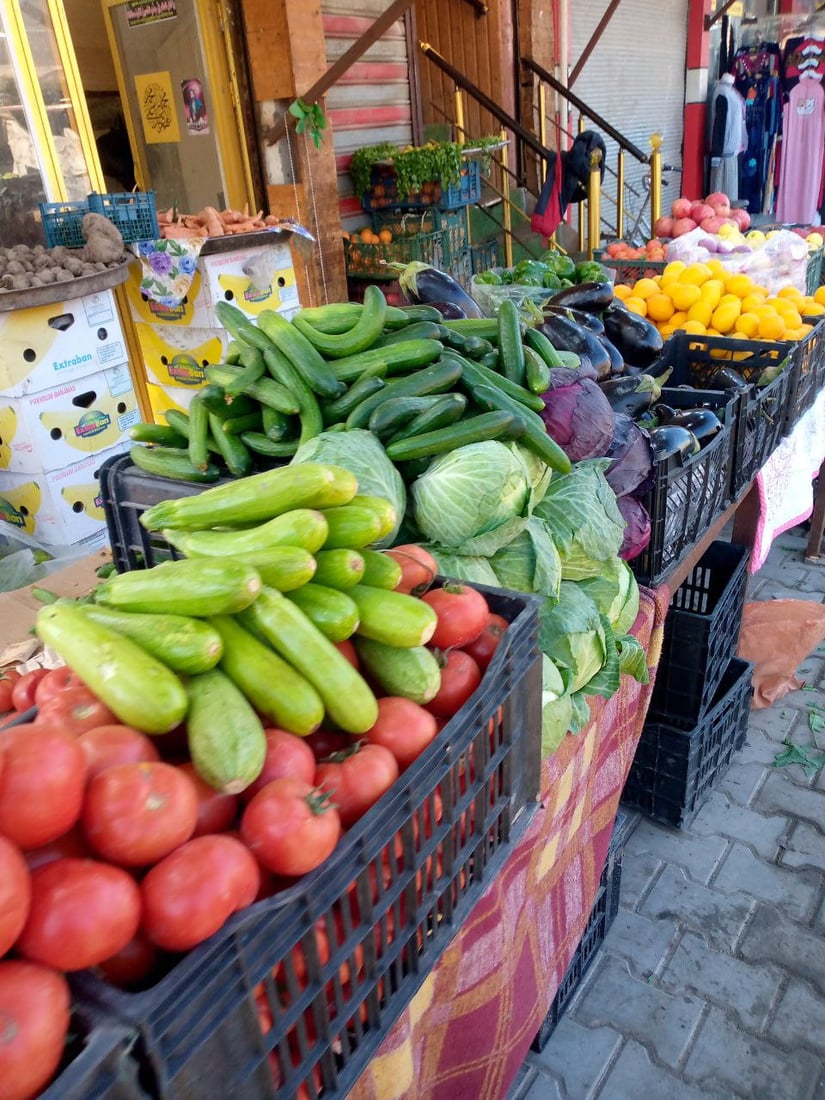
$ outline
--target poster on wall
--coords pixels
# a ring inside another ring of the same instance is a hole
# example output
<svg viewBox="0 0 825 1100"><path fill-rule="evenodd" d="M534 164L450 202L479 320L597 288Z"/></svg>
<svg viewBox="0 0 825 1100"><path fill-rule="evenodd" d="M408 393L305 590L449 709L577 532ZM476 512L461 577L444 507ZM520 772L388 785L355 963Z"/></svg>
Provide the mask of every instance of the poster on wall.
<svg viewBox="0 0 825 1100"><path fill-rule="evenodd" d="M202 82L196 78L190 78L181 81L181 90L187 131L191 135L209 135L209 122Z"/></svg>
<svg viewBox="0 0 825 1100"><path fill-rule="evenodd" d="M177 0L127 0L125 13L127 26L131 27L140 26L176 17L177 13Z"/></svg>
<svg viewBox="0 0 825 1100"><path fill-rule="evenodd" d="M135 75L135 84L144 137L146 144L175 143L180 142L180 132L177 119L171 75L168 71Z"/></svg>

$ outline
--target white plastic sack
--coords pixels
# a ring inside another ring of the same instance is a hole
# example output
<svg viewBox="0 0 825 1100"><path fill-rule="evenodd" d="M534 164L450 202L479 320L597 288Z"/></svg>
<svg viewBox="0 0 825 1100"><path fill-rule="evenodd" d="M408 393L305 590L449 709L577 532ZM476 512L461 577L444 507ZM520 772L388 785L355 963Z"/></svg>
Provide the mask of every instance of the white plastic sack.
<svg viewBox="0 0 825 1100"><path fill-rule="evenodd" d="M806 241L790 230L780 230L757 249L739 245L740 250L726 253L712 250L708 245L718 248L726 243L698 228L668 243L665 254L667 262L679 260L687 264L717 259L730 273L744 273L750 276L756 284L763 286L773 295L785 286L791 285L804 294L806 290L806 274L808 259L808 247Z"/></svg>

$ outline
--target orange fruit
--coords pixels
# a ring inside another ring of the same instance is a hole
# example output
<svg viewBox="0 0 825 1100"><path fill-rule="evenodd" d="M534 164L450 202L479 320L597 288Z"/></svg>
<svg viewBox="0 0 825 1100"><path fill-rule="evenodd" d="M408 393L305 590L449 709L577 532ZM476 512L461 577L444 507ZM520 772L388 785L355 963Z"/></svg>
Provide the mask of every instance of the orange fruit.
<svg viewBox="0 0 825 1100"><path fill-rule="evenodd" d="M774 311L770 312L765 311L760 318L759 327L758 331L760 338L768 340L780 340L784 338L787 327L784 321L780 315Z"/></svg>
<svg viewBox="0 0 825 1100"><path fill-rule="evenodd" d="M674 305L670 298L666 295L661 293L657 293L651 295L647 300L647 317L656 322L667 322L672 318L675 312Z"/></svg>
<svg viewBox="0 0 825 1100"><path fill-rule="evenodd" d="M753 281L747 274L737 273L728 276L725 283L725 289L727 293L733 294L741 299L750 294L753 286Z"/></svg>
<svg viewBox="0 0 825 1100"><path fill-rule="evenodd" d="M701 294L702 300L706 301L714 309L719 305L724 289L724 285L722 281L717 279L709 279L701 288Z"/></svg>
<svg viewBox="0 0 825 1100"><path fill-rule="evenodd" d="M814 301L820 305L825 306L825 285L822 285L815 291L814 296Z"/></svg>
<svg viewBox="0 0 825 1100"><path fill-rule="evenodd" d="M633 296L639 299L646 300L658 292L658 286L653 278L642 278L636 282L633 288Z"/></svg>
<svg viewBox="0 0 825 1100"><path fill-rule="evenodd" d="M707 280L711 278L712 273L708 265L700 263L694 263L685 268L680 277L681 284L689 284L699 286L703 285Z"/></svg>
<svg viewBox="0 0 825 1100"><path fill-rule="evenodd" d="M624 302L632 293L632 288L626 284L616 284L613 289L614 297Z"/></svg>
<svg viewBox="0 0 825 1100"><path fill-rule="evenodd" d="M669 289L670 295L677 309L686 311L690 309L694 304L700 300L701 294L700 288L694 284L677 282Z"/></svg>
<svg viewBox="0 0 825 1100"><path fill-rule="evenodd" d="M731 332L741 312L741 305L738 299L722 303L716 308L712 316L711 322L713 327L723 334Z"/></svg>
<svg viewBox="0 0 825 1100"><path fill-rule="evenodd" d="M713 311L713 307L710 302L700 298L687 312L687 320L700 323L704 327L710 324Z"/></svg>
<svg viewBox="0 0 825 1100"><path fill-rule="evenodd" d="M647 317L647 306L645 300L639 297L635 295L625 298L624 305L626 309L643 317Z"/></svg>
<svg viewBox="0 0 825 1100"><path fill-rule="evenodd" d="M387 228L382 228L378 234L378 238L381 243L387 244L391 243L393 238L391 230Z"/></svg>
<svg viewBox="0 0 825 1100"><path fill-rule="evenodd" d="M760 319L757 314L748 312L743 312L736 320L734 327L734 334L738 334L748 338L753 338L757 335L759 327Z"/></svg>
<svg viewBox="0 0 825 1100"><path fill-rule="evenodd" d="M683 331L690 334L697 335L705 335L708 331L705 325L698 321L689 319L681 326Z"/></svg>

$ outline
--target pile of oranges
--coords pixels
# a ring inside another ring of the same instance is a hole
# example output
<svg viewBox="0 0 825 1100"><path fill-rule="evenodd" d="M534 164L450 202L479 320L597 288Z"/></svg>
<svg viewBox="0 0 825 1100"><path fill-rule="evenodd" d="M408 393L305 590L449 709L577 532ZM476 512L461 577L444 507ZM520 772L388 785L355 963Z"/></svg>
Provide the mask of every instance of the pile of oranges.
<svg viewBox="0 0 825 1100"><path fill-rule="evenodd" d="M733 339L773 341L803 339L812 329L811 319L825 315L825 287L820 287L813 296L806 296L793 286L785 286L774 296L744 273L730 273L718 260L712 259L705 263L684 264L681 260L669 263L660 276L640 279L631 287L623 284L614 287L614 293L627 309L651 320L665 339L677 330L696 335L725 336Z"/></svg>
<svg viewBox="0 0 825 1100"><path fill-rule="evenodd" d="M665 252L666 242L658 238L651 238L644 246L635 247L623 241L612 242L605 248L605 256L611 259L624 260L645 260L653 262L662 262L665 258Z"/></svg>
<svg viewBox="0 0 825 1100"><path fill-rule="evenodd" d="M383 228L377 233L370 227L365 227L350 234L344 232L343 237L354 243L371 245L386 244L391 244L393 237L391 230L387 228Z"/></svg>

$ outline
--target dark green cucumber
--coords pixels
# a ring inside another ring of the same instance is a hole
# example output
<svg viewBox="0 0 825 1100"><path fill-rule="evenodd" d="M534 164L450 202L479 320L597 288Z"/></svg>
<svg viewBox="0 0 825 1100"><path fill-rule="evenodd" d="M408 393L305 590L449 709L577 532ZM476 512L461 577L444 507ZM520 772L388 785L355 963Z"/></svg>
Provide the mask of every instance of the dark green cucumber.
<svg viewBox="0 0 825 1100"><path fill-rule="evenodd" d="M495 350L491 342L481 337L466 334L445 327L445 336L442 341L445 346L451 348L472 359L477 359Z"/></svg>
<svg viewBox="0 0 825 1100"><path fill-rule="evenodd" d="M59 601L39 609L35 629L39 638L53 649L80 678L109 708L121 722L149 734L168 733L182 722L187 712L187 695L176 674L130 639L91 620L79 605Z"/></svg>
<svg viewBox="0 0 825 1100"><path fill-rule="evenodd" d="M289 362L294 369L314 393L323 398L334 399L343 392L344 386L337 378L332 369L309 340L294 325L279 314L270 310L264 310L257 316L258 327Z"/></svg>
<svg viewBox="0 0 825 1100"><path fill-rule="evenodd" d="M259 408L256 412L236 417L231 417L220 422L220 430L225 434L236 435L240 435L245 432L258 432L262 431L263 425L261 412Z"/></svg>
<svg viewBox="0 0 825 1100"><path fill-rule="evenodd" d="M457 359L443 360L405 377L396 379L386 385L382 391L362 401L349 415L346 421L348 428L367 428L373 411L386 400L398 397L428 396L452 389L460 381L462 370L461 363Z"/></svg>
<svg viewBox="0 0 825 1100"><path fill-rule="evenodd" d="M192 466L199 470L206 470L209 465L209 452L208 443L210 438L209 419L209 410L201 393L196 393L190 402L189 415L188 454Z"/></svg>
<svg viewBox="0 0 825 1100"><path fill-rule="evenodd" d="M354 356L334 361L331 365L336 377L341 381L348 384L357 379L369 368L377 364L385 364L387 376L408 373L435 361L441 355L443 348L440 341L425 339L420 340L404 340L386 347L373 348Z"/></svg>
<svg viewBox="0 0 825 1100"><path fill-rule="evenodd" d="M441 399L436 395L422 397L401 397L391 398L382 402L374 409L369 418L368 425L369 430L383 439L391 435L402 425L409 424L412 418L429 409Z"/></svg>
<svg viewBox="0 0 825 1100"><path fill-rule="evenodd" d="M260 575L243 561L205 558L165 561L147 570L140 570L115 575L98 586L94 591L95 601L121 609L155 614L164 613L197 617L219 614L231 614L246 608L256 599L262 587Z"/></svg>
<svg viewBox="0 0 825 1100"><path fill-rule="evenodd" d="M498 317L499 334L498 345L503 374L513 384L523 386L525 381L525 369L520 317L518 307L512 299L504 299L499 308Z"/></svg>
<svg viewBox="0 0 825 1100"><path fill-rule="evenodd" d="M289 599L293 601L324 636L334 643L346 640L354 633L359 624L359 609L348 594L335 588L313 583L309 583L298 589L287 594Z"/></svg>
<svg viewBox="0 0 825 1100"><path fill-rule="evenodd" d="M263 405L262 410L262 421L263 431L267 438L274 442L282 442L288 435L294 424L291 418L268 405Z"/></svg>
<svg viewBox="0 0 825 1100"><path fill-rule="evenodd" d="M378 541L386 532L384 519L379 513L369 507L360 507L349 504L338 508L323 509L322 513L328 524L328 533L323 548L328 549L344 548L359 549Z"/></svg>
<svg viewBox="0 0 825 1100"><path fill-rule="evenodd" d="M258 600L240 617L265 635L270 645L312 683L322 698L328 715L339 728L354 734L364 733L374 725L378 716L377 702L369 686L360 674L292 601L265 586Z"/></svg>
<svg viewBox="0 0 825 1100"><path fill-rule="evenodd" d="M539 395L543 394L550 388L551 380L551 369L539 353L525 344L523 349L525 368L525 380L528 389Z"/></svg>
<svg viewBox="0 0 825 1100"><path fill-rule="evenodd" d="M242 369L238 376L225 386L225 391L228 397L232 397L243 392L245 386L262 378L266 372L266 368L261 351L256 348L240 345L239 360Z"/></svg>
<svg viewBox="0 0 825 1100"><path fill-rule="evenodd" d="M387 554L380 551L365 548L360 551L364 566L362 583L371 587L391 590L396 589L402 578L403 572L398 562Z"/></svg>
<svg viewBox="0 0 825 1100"><path fill-rule="evenodd" d="M349 590L348 595L355 603L360 621L356 628L358 634L389 645L407 648L424 645L431 640L437 625L437 615L429 604L413 596L381 588L360 584Z"/></svg>
<svg viewBox="0 0 825 1100"><path fill-rule="evenodd" d="M253 466L252 456L243 441L236 436L223 432L222 427L223 422L218 416L209 412L209 425L211 436L230 472L235 478L243 478L252 472Z"/></svg>
<svg viewBox="0 0 825 1100"><path fill-rule="evenodd" d="M228 794L238 794L252 783L260 774L266 757L267 743L262 724L246 696L222 670L215 669L189 680L186 687L189 703L187 738L190 755L195 771L210 787Z"/></svg>
<svg viewBox="0 0 825 1100"><path fill-rule="evenodd" d="M464 335L480 337L494 343L498 343L498 321L494 318L462 318L458 319L447 319L442 322L444 327Z"/></svg>
<svg viewBox="0 0 825 1100"><path fill-rule="evenodd" d="M392 435L391 442L449 426L459 420L467 408L467 400L463 394L445 394L434 397L429 407L424 409L412 418L403 428Z"/></svg>
<svg viewBox="0 0 825 1100"><path fill-rule="evenodd" d="M192 465L188 450L155 446L149 447L142 444L135 444L130 448L129 455L134 465L148 472L159 476L205 484L213 483L220 478L220 469L208 461L204 469L199 469Z"/></svg>
<svg viewBox="0 0 825 1100"><path fill-rule="evenodd" d="M286 387L294 396L297 402L300 425L299 443L303 443L317 436L323 429L323 421L320 406L314 392L301 373L278 349L273 347L264 353L265 362L274 379Z"/></svg>
<svg viewBox="0 0 825 1100"><path fill-rule="evenodd" d="M142 422L131 428L129 434L130 439L135 442L170 447L174 449L186 448L187 438L168 425Z"/></svg>
<svg viewBox="0 0 825 1100"><path fill-rule="evenodd" d="M246 530L229 531L211 530L192 531L167 528L162 531L167 542L188 557L239 557L244 559L260 553L266 553L278 546L299 547L313 555L322 547L328 535L328 524L322 512L313 509L295 508Z"/></svg>
<svg viewBox="0 0 825 1100"><path fill-rule="evenodd" d="M338 549L320 550L315 554L316 570L314 577L316 583L327 587L346 590L357 584L363 579L365 572L365 550L358 551L348 548L336 548ZM273 583L272 587L281 587Z"/></svg>
<svg viewBox="0 0 825 1100"><path fill-rule="evenodd" d="M251 413L257 410L257 404L251 399L243 395L234 398L230 404L227 399L223 386L213 380L216 370L228 371L235 372L241 368L219 367L214 367L210 365L204 370L209 383L198 391L198 395L203 401L209 412L223 420L228 418Z"/></svg>
<svg viewBox="0 0 825 1100"><path fill-rule="evenodd" d="M407 340L422 339L440 340L444 331L440 324L430 321L418 321L410 324L404 328L387 333L376 342L375 347L387 347Z"/></svg>
<svg viewBox="0 0 825 1100"><path fill-rule="evenodd" d="M363 308L356 324L345 333L333 335L323 333L316 329L298 313L293 319L292 324L316 350L329 359L340 359L357 354L371 347L379 337L384 326L387 304L386 297L377 285L368 285L365 290Z"/></svg>
<svg viewBox="0 0 825 1100"><path fill-rule="evenodd" d="M293 318L293 322L297 316L311 325L319 332L334 335L338 335L350 331L357 323L363 310L362 303L346 302L348 303L332 303L327 306L302 308Z"/></svg>
<svg viewBox="0 0 825 1100"><path fill-rule="evenodd" d="M211 620L222 639L224 647L221 669L235 684L260 714L269 719L277 726L299 736L306 736L316 730L323 719L324 707L320 695L304 676L268 646L260 641L231 616L220 616Z"/></svg>
<svg viewBox="0 0 825 1100"><path fill-rule="evenodd" d="M511 412L496 410L474 416L451 426L394 442L387 446L387 455L394 461L404 461L441 454L459 447L488 440L517 437L519 426L523 427L523 421Z"/></svg>
<svg viewBox="0 0 825 1100"><path fill-rule="evenodd" d="M431 651L423 646L408 648L393 647L356 634L353 640L360 661L372 680L380 686L387 695L408 698L422 705L432 700L438 692L441 684L441 674L437 659Z"/></svg>
<svg viewBox="0 0 825 1100"><path fill-rule="evenodd" d="M533 327L527 327L523 336L524 344L540 355L549 369L553 369L565 366L558 353L549 339L544 333Z"/></svg>
<svg viewBox="0 0 825 1100"><path fill-rule="evenodd" d="M385 384L382 378L375 375L367 375L362 377L352 385L343 396L323 406L322 413L325 423L329 424L337 422L346 417L361 401L383 389Z"/></svg>
<svg viewBox="0 0 825 1100"><path fill-rule="evenodd" d="M500 356L497 348L486 354L477 360L478 364L498 374L501 368Z"/></svg>
<svg viewBox="0 0 825 1100"><path fill-rule="evenodd" d="M451 349L445 349L442 361L456 361L462 366L462 384L468 396L472 398L474 389L479 385L487 385L497 388L506 395L536 413L541 412L545 406L542 399L522 386L513 383L503 375L489 369L478 362L467 359Z"/></svg>
<svg viewBox="0 0 825 1100"><path fill-rule="evenodd" d="M541 420L529 410L526 410L501 390L494 386L480 385L473 389L473 399L480 406L489 410L506 410L523 418L524 432L520 439L520 443L527 448L554 470L561 473L570 473L570 460L562 449L547 433Z"/></svg>
<svg viewBox="0 0 825 1100"><path fill-rule="evenodd" d="M240 439L249 450L266 457L286 459L295 454L299 446L298 440L275 442L261 432L245 431L240 434Z"/></svg>
<svg viewBox="0 0 825 1100"><path fill-rule="evenodd" d="M164 412L164 416L169 427L170 427L188 440L189 436L189 428L190 422L188 414L179 410L169 409Z"/></svg>
<svg viewBox="0 0 825 1100"><path fill-rule="evenodd" d="M400 307L407 317L410 323L424 321L429 321L440 323L443 319L443 314L434 306L424 303Z"/></svg>
<svg viewBox="0 0 825 1100"><path fill-rule="evenodd" d="M230 416L237 416L238 402L244 399L241 407L246 408L246 401L251 400L286 414L297 414L299 410L298 401L290 389L268 377L245 382L239 391L229 400L231 386L238 382L244 372L243 368L232 367L225 364L217 364L206 367L206 375L209 380L224 388ZM266 369L266 364L263 354L256 352L260 357Z"/></svg>
<svg viewBox="0 0 825 1100"><path fill-rule="evenodd" d="M200 619L170 614L152 614L121 611L101 605L80 604L83 613L94 622L127 637L175 672L188 675L200 674L216 666L221 657L223 648L220 636L214 629Z"/></svg>
<svg viewBox="0 0 825 1100"><path fill-rule="evenodd" d="M236 307L225 301L220 301L215 305L215 310L218 321L229 333L231 337L242 345L254 347L263 352L267 347L271 346L271 342L264 332L257 327Z"/></svg>

